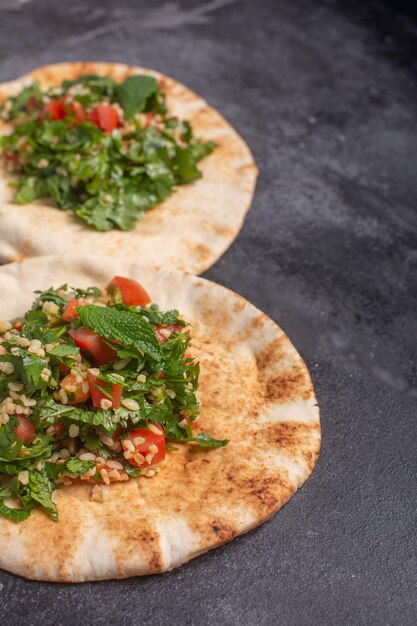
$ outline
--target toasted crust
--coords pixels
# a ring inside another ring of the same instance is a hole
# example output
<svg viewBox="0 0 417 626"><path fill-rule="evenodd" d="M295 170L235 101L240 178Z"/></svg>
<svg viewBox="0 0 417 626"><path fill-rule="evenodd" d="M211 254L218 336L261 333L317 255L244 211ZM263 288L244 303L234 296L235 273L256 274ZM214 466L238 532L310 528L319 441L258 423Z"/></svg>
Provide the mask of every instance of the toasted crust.
<svg viewBox="0 0 417 626"><path fill-rule="evenodd" d="M39 201L29 205L19 206L11 203L12 193L7 183L10 179L4 171L0 171L0 262L20 261L28 257L71 251L72 254L89 250L98 250L105 255L118 255L122 249L125 256L132 259L140 258L145 263L156 263L198 274L209 268L226 250L237 236L253 197L258 171L248 146L223 117L200 97L173 79L148 69L112 63L63 63L42 67L12 82L0 84L0 102L17 93L26 85L35 80L45 87L59 84L65 79L73 79L84 74L109 75L120 81L133 74L141 73L155 76L167 98L168 106L172 114L190 121L197 137L214 140L218 145L213 153L198 164L204 176L191 184L177 187L176 191L160 205L150 210L131 232L123 232L118 230L102 233L88 227L69 212L57 210ZM9 132L8 126L0 121L0 135Z"/></svg>
<svg viewBox="0 0 417 626"><path fill-rule="evenodd" d="M218 438L231 440L224 448L209 450L190 445L178 445L179 450L168 454L159 474L152 479L140 478L109 487L109 499L102 504L90 500L91 486L81 483L59 489L58 501L59 523L54 523L41 511L34 511L28 520L18 525L0 517L0 567L29 578L65 582L127 577L167 571L210 549L214 548L255 527L274 514L309 476L316 462L320 445L319 411L310 377L305 364L283 331L270 319L241 297L217 284L175 271L150 269L129 260L114 259L110 265L107 258L51 256L33 259L0 268L0 291L8 296L0 300L0 319L19 315L31 305L33 289L59 285L67 281L76 286L105 285L113 274L129 276L143 283L163 309L176 307L192 325L192 342L201 366L200 385L201 415L196 427Z"/></svg>

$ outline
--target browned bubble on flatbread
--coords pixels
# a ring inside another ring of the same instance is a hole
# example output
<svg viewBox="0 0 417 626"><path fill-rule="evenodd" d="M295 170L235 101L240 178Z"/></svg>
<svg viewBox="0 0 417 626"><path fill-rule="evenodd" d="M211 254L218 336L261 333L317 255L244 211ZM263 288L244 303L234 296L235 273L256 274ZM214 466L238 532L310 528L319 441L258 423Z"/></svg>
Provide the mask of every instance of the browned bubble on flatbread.
<svg viewBox="0 0 417 626"><path fill-rule="evenodd" d="M73 79L86 74L110 75L119 81L138 73L154 76L167 97L168 107L173 114L190 121L197 136L205 140L214 140L217 146L213 153L201 161L199 166L203 173L202 178L188 185L179 186L163 203L147 212L143 220L137 223L133 231L123 232L118 230L102 233L91 228L66 211L60 211L44 200L21 206L12 204L13 191L9 188L10 176L0 169L0 205L6 209L0 212L0 263L41 255L68 252L73 256L89 249L115 257L123 250L123 254L132 260L139 259L144 263L173 267L197 274L209 268L227 249L238 235L254 194L258 171L248 146L224 118L204 100L185 86L168 77L149 69L113 63L99 63L75 62L45 66L9 83L0 84L0 100L17 93L26 85L36 79L44 88L58 85L65 79ZM12 128L0 120L0 135L9 132ZM32 246L26 247L27 232L31 232Z"/></svg>
<svg viewBox="0 0 417 626"><path fill-rule="evenodd" d="M118 258L84 256L70 259L64 255L32 259L0 268L0 289L9 297L0 301L0 318L14 318L31 305L33 290L69 282L77 286L105 285L113 274L129 276L143 282L162 309L177 308L192 325L193 351L200 361L200 386L201 414L195 426L196 432L205 431L217 438L231 440L227 446L213 450L178 443L176 452L170 452L153 479L140 478L109 486L109 498L103 503L91 502L91 486L80 482L60 489L58 499L59 523L55 524L38 510L21 525L0 518L0 566L28 578L67 582L126 577L167 571L257 526L274 514L308 477L316 462L320 446L320 420L313 387L305 364L282 330L240 296L208 281L173 271L146 268L141 264Z"/></svg>

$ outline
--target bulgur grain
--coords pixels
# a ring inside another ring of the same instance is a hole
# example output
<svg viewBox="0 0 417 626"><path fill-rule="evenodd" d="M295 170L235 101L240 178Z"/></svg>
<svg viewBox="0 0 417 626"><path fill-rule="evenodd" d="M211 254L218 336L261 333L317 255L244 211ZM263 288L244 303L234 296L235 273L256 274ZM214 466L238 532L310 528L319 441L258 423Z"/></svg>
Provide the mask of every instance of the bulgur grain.
<svg viewBox="0 0 417 626"><path fill-rule="evenodd" d="M134 400L129 398L127 399L123 399L121 402L122 405L129 410L134 411L138 411L139 409L139 404Z"/></svg>

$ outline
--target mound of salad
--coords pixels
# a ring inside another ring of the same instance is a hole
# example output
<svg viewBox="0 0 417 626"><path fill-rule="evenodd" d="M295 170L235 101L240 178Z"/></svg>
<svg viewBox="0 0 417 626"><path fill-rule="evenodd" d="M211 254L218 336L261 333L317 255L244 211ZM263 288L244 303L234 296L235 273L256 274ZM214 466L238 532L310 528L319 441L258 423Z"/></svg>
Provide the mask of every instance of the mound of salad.
<svg viewBox="0 0 417 626"><path fill-rule="evenodd" d="M140 284L129 278L115 276L104 291L94 287L79 289L65 285L39 292L31 309L20 319L0 323L0 515L15 521L26 520L34 507L42 507L56 522L58 518L56 504L58 487L80 480L93 484L91 499L102 502L107 496L109 483L126 481L139 476L154 477L167 451L175 451L175 442L194 442L202 446L216 448L227 444L227 440L217 440L202 432L193 435L193 424L198 417L199 405L196 395L200 366L189 353L190 333L177 310L160 311Z"/></svg>
<svg viewBox="0 0 417 626"><path fill-rule="evenodd" d="M160 203L172 193L176 185L189 183L202 175L196 163L214 150L215 143L201 141L194 136L189 122L169 115L165 99L156 79L150 76L134 75L119 83L109 76L85 75L75 80L64 80L60 86L43 90L35 81L1 106L1 118L12 125L12 132L0 139L6 171L17 175L17 181L10 183L16 187L13 201L18 204L27 204L39 198L51 197L59 209L71 211L90 226L100 231L115 229L131 230L146 211Z"/></svg>

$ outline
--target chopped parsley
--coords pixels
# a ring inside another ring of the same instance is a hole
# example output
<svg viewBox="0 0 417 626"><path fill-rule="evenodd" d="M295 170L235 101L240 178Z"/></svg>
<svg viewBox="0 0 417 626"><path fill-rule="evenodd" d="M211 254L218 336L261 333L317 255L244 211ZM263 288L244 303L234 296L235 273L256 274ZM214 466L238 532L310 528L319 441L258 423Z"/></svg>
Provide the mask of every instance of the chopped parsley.
<svg viewBox="0 0 417 626"><path fill-rule="evenodd" d="M56 489L75 480L83 480L95 485L91 498L98 500L103 497L100 486L142 476L154 476L167 451L175 451L174 443L193 442L201 447L214 448L226 445L229 441L216 439L204 432L193 433L193 425L200 411L197 396L199 365L188 352L190 341L189 327L176 310L163 312L149 302L147 294L139 284L129 279L115 277L107 289L75 289L67 285L38 292L33 307L20 319L0 323L0 515L14 521L24 521L34 507L40 507L57 522Z"/></svg>
<svg viewBox="0 0 417 626"><path fill-rule="evenodd" d="M215 146L213 142L203 142L194 136L189 122L172 117L167 110L165 98L155 78L141 75L131 76L120 84L110 77L87 75L72 81L65 81L58 87L43 89L35 83L28 86L5 103L1 110L1 117L12 125L12 132L0 138L5 166L8 171L19 175L15 185L14 203L27 204L39 198L52 198L58 208L71 211L90 226L103 232L113 229L131 230L146 211L160 203L173 192L176 185L187 184L202 176L196 163L212 152Z"/></svg>

